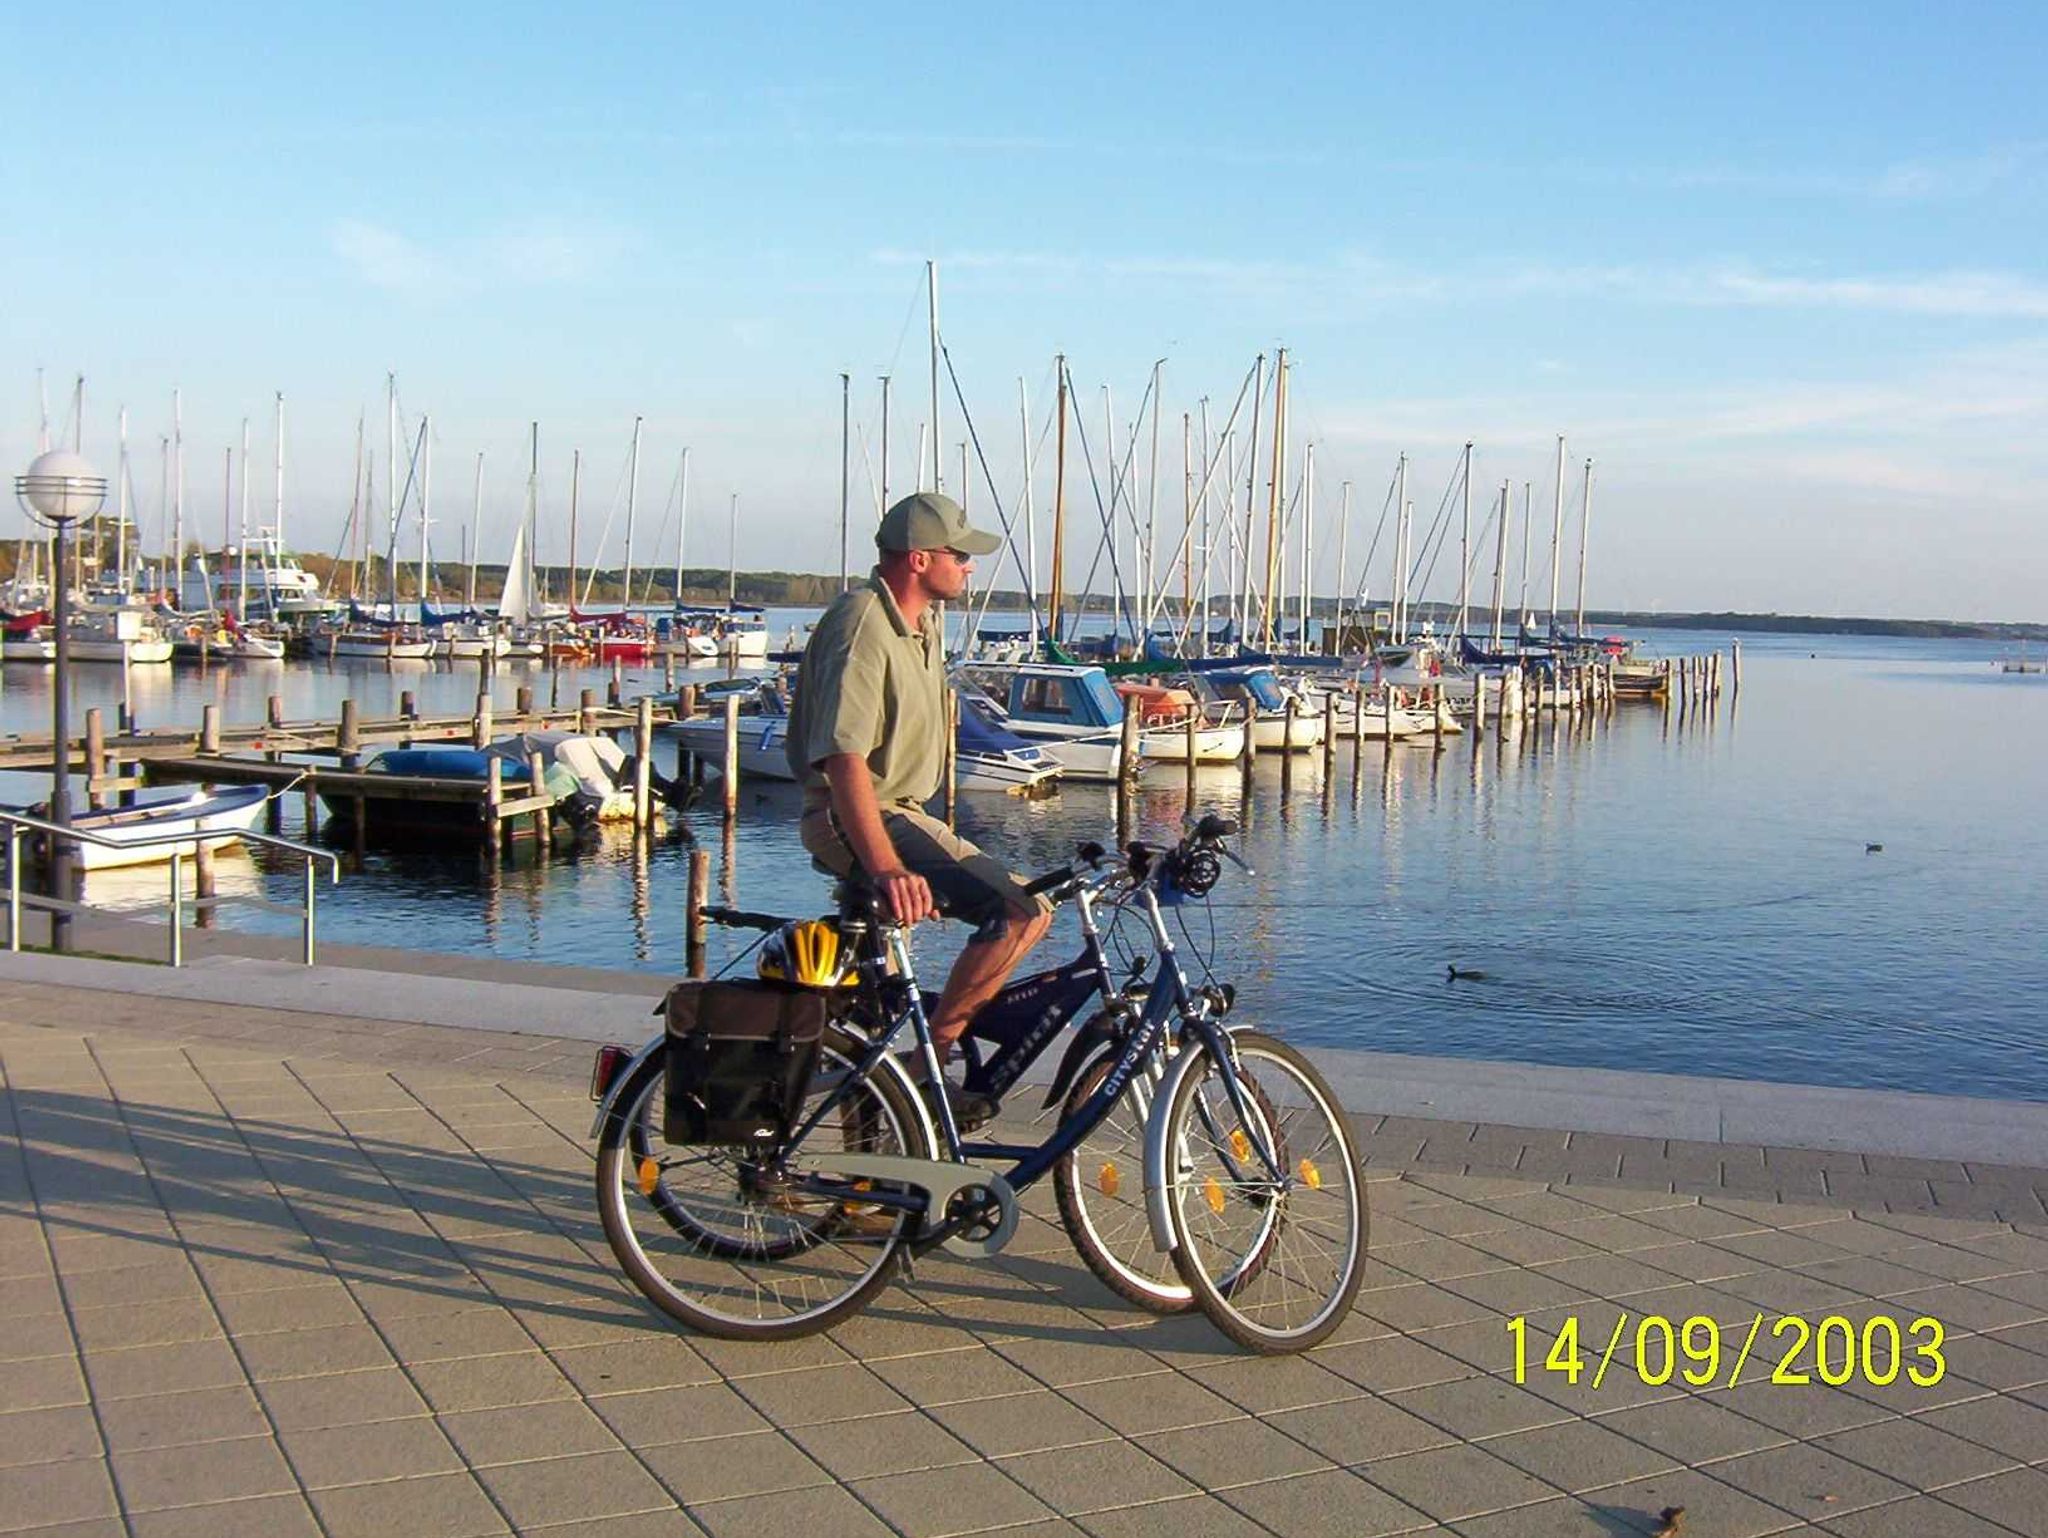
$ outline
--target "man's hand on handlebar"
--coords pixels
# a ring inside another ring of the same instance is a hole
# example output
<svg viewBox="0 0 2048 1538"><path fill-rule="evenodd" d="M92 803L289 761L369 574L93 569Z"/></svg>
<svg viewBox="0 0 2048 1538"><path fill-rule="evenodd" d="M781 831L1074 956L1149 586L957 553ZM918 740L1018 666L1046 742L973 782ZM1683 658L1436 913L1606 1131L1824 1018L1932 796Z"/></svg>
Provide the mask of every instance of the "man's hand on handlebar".
<svg viewBox="0 0 2048 1538"><path fill-rule="evenodd" d="M925 878L900 867L893 870L881 872L871 878L873 885L893 920L908 927L928 918L937 916L937 908L929 885Z"/></svg>

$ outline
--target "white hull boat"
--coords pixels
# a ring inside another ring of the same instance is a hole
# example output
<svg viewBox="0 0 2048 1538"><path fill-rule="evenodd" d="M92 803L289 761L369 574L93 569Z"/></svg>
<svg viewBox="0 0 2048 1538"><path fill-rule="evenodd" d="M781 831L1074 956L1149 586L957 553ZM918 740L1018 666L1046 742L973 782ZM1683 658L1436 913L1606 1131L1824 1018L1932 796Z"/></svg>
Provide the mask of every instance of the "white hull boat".
<svg viewBox="0 0 2048 1538"><path fill-rule="evenodd" d="M391 661L432 659L439 643L434 640L410 638L397 631L346 629L329 637L328 654L335 658Z"/></svg>
<svg viewBox="0 0 2048 1538"><path fill-rule="evenodd" d="M71 819L73 828L121 841L122 846L110 847L81 839L74 842L77 866L88 872L119 867L168 862L174 851L189 856L202 844L210 849L236 842L262 815L266 794L261 786L240 786L216 792L196 791L131 807L76 812ZM193 834L191 843L128 844L164 834Z"/></svg>
<svg viewBox="0 0 2048 1538"><path fill-rule="evenodd" d="M1224 764L1236 762L1244 755L1245 729L1243 723L1219 724L1211 723L1197 727L1194 735L1196 764ZM1184 725L1168 724L1146 728L1140 735L1141 755L1148 761L1185 764L1189 759L1188 733Z"/></svg>

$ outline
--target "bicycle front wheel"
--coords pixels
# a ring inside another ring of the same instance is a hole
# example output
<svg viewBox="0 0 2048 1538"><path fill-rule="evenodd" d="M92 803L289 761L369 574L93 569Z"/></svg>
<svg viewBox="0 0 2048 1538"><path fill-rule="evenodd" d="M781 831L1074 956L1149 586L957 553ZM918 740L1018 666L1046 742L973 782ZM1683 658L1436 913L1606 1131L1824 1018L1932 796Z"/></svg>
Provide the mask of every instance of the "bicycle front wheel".
<svg viewBox="0 0 2048 1538"><path fill-rule="evenodd" d="M1230 1037L1241 1097L1234 1099L1224 1066L1208 1048L1179 1083L1166 1123L1175 1265L1204 1314L1238 1345L1264 1355L1302 1351L1326 1338L1342 1322L1361 1284L1368 1240L1368 1208L1356 1149L1343 1109L1318 1070L1298 1050L1261 1033L1245 1031Z"/></svg>
<svg viewBox="0 0 2048 1538"><path fill-rule="evenodd" d="M660 1047L637 1067L620 1092L617 1112L600 1132L596 1172L598 1204L606 1238L629 1278L654 1305L695 1330L728 1339L782 1340L822 1331L849 1317L886 1283L892 1259L917 1222L910 1213L878 1203L823 1197L749 1181L737 1149L668 1145L661 1138L666 1050ZM853 1083L839 1107L815 1128L806 1146L930 1158L921 1118L894 1080L878 1076ZM810 1106L847 1075L863 1050L857 1036L829 1027Z"/></svg>
<svg viewBox="0 0 2048 1538"><path fill-rule="evenodd" d="M1165 1316L1192 1311L1196 1306L1192 1291L1180 1277L1171 1256L1155 1249L1144 1196L1144 1138L1158 1076L1155 1065L1138 1071L1100 1123L1053 1166L1055 1191L1061 1219L1078 1253L1098 1278L1123 1299ZM1079 1075L1063 1106L1063 1120L1076 1116L1115 1065L1116 1052L1107 1050Z"/></svg>

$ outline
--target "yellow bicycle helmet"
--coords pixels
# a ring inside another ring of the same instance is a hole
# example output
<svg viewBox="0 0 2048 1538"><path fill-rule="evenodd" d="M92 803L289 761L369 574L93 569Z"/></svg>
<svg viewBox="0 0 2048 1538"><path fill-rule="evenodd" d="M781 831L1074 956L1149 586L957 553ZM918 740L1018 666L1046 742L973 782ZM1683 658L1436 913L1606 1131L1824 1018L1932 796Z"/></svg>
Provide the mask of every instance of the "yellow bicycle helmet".
<svg viewBox="0 0 2048 1538"><path fill-rule="evenodd" d="M844 946L835 927L827 920L790 921L771 933L762 945L757 962L758 975L765 980L780 981L810 987L831 989L852 985L854 978L852 949Z"/></svg>

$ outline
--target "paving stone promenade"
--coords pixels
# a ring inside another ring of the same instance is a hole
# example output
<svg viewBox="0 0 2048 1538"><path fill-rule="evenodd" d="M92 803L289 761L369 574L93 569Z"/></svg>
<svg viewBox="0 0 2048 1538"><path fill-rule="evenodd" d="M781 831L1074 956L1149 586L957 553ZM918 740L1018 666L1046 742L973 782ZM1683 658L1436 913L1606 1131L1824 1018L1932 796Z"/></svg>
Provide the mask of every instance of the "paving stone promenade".
<svg viewBox="0 0 2048 1538"><path fill-rule="evenodd" d="M1097 1537L1434 1533L1504 1538L1652 1533L1680 1505L1682 1538L1806 1531L1863 1538L2048 1532L2048 1175L1988 1166L1368 1118L1374 1256L1355 1315L1333 1343L1298 1360L1242 1358L1198 1318L1154 1322L1121 1305L1082 1269L1040 1195L1009 1254L978 1266L933 1258L832 1337L766 1348L687 1338L639 1303L611 1266L590 1202L586 1043L15 982L0 983L0 1068L6 1088L0 1193L0 1529L84 1538L456 1538L508 1532L613 1538L1086 1533ZM1938 1383L1772 1384L1781 1317L1942 1321L1946 1370ZM1683 1350L1667 1380L1654 1327L1637 1358L1635 1325L1646 1316L1719 1321L1715 1381L1688 1385ZM1588 1362L1576 1384L1541 1364L1571 1319ZM1759 1315L1766 1322L1740 1386L1727 1386L1733 1360ZM1528 1383L1516 1386L1509 1318L1526 1319ZM1593 1370L1624 1310L1628 1324L1597 1388Z"/></svg>

